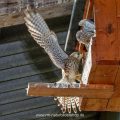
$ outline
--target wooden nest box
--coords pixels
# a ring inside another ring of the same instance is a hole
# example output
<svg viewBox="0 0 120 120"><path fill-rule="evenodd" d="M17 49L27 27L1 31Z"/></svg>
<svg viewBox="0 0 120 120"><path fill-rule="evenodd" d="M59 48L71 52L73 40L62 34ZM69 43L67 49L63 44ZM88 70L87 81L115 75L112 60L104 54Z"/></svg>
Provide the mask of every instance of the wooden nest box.
<svg viewBox="0 0 120 120"><path fill-rule="evenodd" d="M47 88L45 84L41 84L31 83L29 84L28 95L37 96L82 96L83 98L81 105L81 110L88 111L120 111L120 1L118 0L93 0L95 1L88 0L85 10L85 12L84 16L90 17L91 15L91 8L94 8L94 13L96 28L96 38L93 42L91 50L92 61L92 65L87 83L88 84L84 86L84 85L79 88L68 88L66 89L60 88L54 89L56 88ZM93 2L92 7L90 7L90 2Z"/></svg>

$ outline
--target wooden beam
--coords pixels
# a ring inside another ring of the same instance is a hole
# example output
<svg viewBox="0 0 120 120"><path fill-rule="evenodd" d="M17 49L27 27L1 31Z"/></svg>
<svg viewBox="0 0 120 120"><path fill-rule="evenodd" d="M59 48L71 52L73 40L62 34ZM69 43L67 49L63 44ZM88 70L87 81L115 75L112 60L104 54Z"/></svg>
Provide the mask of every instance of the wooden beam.
<svg viewBox="0 0 120 120"><path fill-rule="evenodd" d="M66 16L71 14L73 2L67 2L69 3L60 4L46 7L42 8L37 8L36 10L45 18L43 19L48 19L57 17ZM23 24L24 22L23 16L24 17L23 11L25 10L20 11L22 12L18 12L9 14L5 14L0 16L0 28L14 25Z"/></svg>
<svg viewBox="0 0 120 120"><path fill-rule="evenodd" d="M81 96L85 98L111 98L112 95L114 91L114 89L112 85L97 84L81 85L80 88L54 88L54 83L29 83L28 86L27 90L27 94L30 96ZM48 86L52 86L53 87L48 87Z"/></svg>

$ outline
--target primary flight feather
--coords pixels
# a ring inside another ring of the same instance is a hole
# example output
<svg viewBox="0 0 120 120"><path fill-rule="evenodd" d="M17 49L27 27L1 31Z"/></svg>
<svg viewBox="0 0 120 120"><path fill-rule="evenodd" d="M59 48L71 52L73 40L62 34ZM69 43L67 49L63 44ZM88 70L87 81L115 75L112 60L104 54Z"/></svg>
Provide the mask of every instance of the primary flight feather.
<svg viewBox="0 0 120 120"><path fill-rule="evenodd" d="M80 78L77 76L80 76L79 69L79 65L81 58L82 60L82 55L80 53L76 52L73 53L69 56L62 50L58 43L57 37L54 32L51 31L44 20L40 14L33 12L34 11L30 9L26 9L25 12L25 23L28 28L28 30L36 42L43 48L49 56L52 61L57 67L61 69L63 74L63 79L61 80L69 82L73 82L77 79L75 78Z"/></svg>

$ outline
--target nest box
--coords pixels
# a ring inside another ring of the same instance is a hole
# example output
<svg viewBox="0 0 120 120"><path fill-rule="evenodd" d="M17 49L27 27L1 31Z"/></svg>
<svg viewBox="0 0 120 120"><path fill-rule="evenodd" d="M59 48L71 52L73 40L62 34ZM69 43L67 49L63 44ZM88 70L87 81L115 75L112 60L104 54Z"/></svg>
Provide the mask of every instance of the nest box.
<svg viewBox="0 0 120 120"><path fill-rule="evenodd" d="M79 89L77 88L48 88L46 84L32 83L29 84L28 93L28 95L35 96L78 96L82 97L81 110L88 111L120 111L120 0L88 0L86 3L84 14L84 18L91 18L91 16L94 18L96 27L96 37L91 46L87 60L86 65L83 72L84 76L82 79L84 79L85 83L88 83L85 85L81 85Z"/></svg>

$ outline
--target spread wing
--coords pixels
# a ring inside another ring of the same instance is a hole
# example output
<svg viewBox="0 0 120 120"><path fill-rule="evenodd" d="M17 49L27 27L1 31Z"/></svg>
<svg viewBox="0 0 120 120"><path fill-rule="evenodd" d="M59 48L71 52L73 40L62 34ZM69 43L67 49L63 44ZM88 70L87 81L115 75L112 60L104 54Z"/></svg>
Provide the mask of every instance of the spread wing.
<svg viewBox="0 0 120 120"><path fill-rule="evenodd" d="M64 67L64 60L68 58L68 56L61 48L58 43L57 37L56 36L54 32L53 34L52 30L51 32L44 20L40 14L34 12L30 9L26 9L25 12L25 19L24 17L27 26L28 28L28 30L34 39L47 53L54 64L59 68L63 69Z"/></svg>

